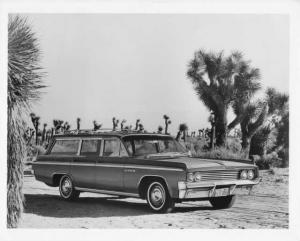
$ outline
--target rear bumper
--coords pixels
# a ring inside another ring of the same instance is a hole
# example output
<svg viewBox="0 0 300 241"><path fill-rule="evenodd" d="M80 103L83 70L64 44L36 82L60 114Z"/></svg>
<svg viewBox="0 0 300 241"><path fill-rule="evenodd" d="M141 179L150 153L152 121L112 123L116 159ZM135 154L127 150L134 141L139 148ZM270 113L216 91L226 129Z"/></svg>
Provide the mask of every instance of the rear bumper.
<svg viewBox="0 0 300 241"><path fill-rule="evenodd" d="M178 182L179 198L180 199L190 199L209 198L221 195L218 191L222 191L221 197L222 196L226 196L238 194L241 189L243 188L247 188L251 189L253 186L258 184L261 180L261 178L257 178L253 180L238 180L222 181L194 183L184 182Z"/></svg>

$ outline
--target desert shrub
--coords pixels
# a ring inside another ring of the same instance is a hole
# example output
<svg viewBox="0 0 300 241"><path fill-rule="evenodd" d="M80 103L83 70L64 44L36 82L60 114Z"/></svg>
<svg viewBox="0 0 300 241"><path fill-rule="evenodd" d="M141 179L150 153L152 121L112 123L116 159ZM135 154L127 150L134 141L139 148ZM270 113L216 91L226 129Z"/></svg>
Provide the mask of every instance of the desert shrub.
<svg viewBox="0 0 300 241"><path fill-rule="evenodd" d="M283 149L278 152L278 156L281 160L281 164L280 167L288 167L289 165L289 149L287 148L285 148Z"/></svg>
<svg viewBox="0 0 300 241"><path fill-rule="evenodd" d="M278 157L277 153L275 152L273 152L269 154L264 156L261 156L259 159L255 160L255 164L260 168L258 169L264 170L269 169L273 167L282 167L282 159Z"/></svg>
<svg viewBox="0 0 300 241"><path fill-rule="evenodd" d="M241 152L242 148L240 139L238 138L227 138L227 140L226 145L227 149L231 150L233 153L237 153Z"/></svg>

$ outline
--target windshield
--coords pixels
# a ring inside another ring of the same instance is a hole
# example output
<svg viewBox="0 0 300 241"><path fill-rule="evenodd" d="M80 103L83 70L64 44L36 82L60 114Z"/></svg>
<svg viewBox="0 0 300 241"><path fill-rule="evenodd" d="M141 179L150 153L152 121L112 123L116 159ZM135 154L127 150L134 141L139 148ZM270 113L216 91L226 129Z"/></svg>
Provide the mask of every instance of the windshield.
<svg viewBox="0 0 300 241"><path fill-rule="evenodd" d="M125 146L130 154L130 155L137 156L149 155L153 154L166 153L185 153L187 152L184 147L171 137L149 136L140 136L136 137L130 136L128 137L123 139L124 143Z"/></svg>

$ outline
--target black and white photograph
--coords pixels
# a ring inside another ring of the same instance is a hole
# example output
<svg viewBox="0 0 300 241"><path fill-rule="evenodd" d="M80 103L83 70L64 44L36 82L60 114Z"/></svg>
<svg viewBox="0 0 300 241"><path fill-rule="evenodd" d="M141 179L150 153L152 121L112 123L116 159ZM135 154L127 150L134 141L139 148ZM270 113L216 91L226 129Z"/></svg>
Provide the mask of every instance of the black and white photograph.
<svg viewBox="0 0 300 241"><path fill-rule="evenodd" d="M286 230L291 229L290 186L294 160L290 159L290 89L298 86L291 86L291 19L288 13L241 13L129 12L81 12L7 11L4 35L7 39L5 80L5 105L1 107L1 113L5 112L6 118L2 120L7 132L3 134L7 156L5 199L6 207L6 230L54 229L90 229L105 230L130 229L173 229Z"/></svg>

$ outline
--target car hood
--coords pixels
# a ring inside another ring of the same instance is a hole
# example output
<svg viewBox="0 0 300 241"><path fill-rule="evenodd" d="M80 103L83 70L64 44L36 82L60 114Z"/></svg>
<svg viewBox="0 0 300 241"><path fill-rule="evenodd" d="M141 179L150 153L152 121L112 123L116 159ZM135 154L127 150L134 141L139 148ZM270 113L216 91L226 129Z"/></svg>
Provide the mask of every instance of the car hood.
<svg viewBox="0 0 300 241"><path fill-rule="evenodd" d="M154 158L161 161L166 162L173 163L171 162L177 163L181 163L185 165L187 169L222 169L235 168L240 167L253 166L253 165L249 159L249 163L245 163L245 160L235 160L209 159L190 157L177 157L175 158L164 158L163 160L159 158Z"/></svg>

